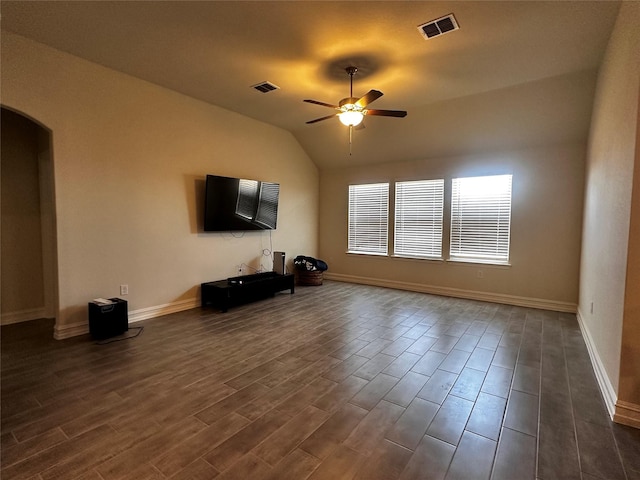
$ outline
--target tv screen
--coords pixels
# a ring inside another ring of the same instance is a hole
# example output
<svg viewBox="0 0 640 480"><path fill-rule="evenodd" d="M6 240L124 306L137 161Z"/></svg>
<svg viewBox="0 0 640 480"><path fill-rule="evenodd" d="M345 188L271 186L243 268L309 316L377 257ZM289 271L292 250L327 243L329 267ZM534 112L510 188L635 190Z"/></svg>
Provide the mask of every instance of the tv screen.
<svg viewBox="0 0 640 480"><path fill-rule="evenodd" d="M211 175L207 175L205 191L204 231L234 231L267 230L276 229L279 194L279 184L254 180Z"/></svg>

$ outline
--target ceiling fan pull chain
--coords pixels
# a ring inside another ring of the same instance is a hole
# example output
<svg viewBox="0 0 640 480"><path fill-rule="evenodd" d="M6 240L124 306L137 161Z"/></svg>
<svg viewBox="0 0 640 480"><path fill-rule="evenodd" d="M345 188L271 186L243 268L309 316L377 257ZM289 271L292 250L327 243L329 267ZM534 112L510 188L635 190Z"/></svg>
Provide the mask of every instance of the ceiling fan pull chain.
<svg viewBox="0 0 640 480"><path fill-rule="evenodd" d="M353 125L350 125L349 128L349 154L351 157L352 153L352 139Z"/></svg>

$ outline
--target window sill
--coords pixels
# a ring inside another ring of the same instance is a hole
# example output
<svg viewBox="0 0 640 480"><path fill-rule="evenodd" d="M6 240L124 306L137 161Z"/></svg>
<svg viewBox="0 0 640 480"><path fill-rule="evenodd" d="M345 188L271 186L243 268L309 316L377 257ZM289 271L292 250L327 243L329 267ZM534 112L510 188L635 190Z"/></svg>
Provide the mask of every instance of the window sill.
<svg viewBox="0 0 640 480"><path fill-rule="evenodd" d="M483 265L497 267L510 268L511 264L508 262L501 262L488 260L476 259L460 259L450 258L445 262L450 262L454 264L458 264L463 265L465 264L470 265Z"/></svg>
<svg viewBox="0 0 640 480"><path fill-rule="evenodd" d="M360 252L355 252L347 251L346 254L349 255L364 257L381 258L388 258L401 261L423 261L437 263L450 263L454 265L467 266L481 265L489 267L500 268L511 268L511 264L507 262L501 262L478 259L463 259L451 258L447 259L443 258L425 257L416 257L400 255L393 255L376 253Z"/></svg>
<svg viewBox="0 0 640 480"><path fill-rule="evenodd" d="M426 257L402 255L391 255L390 258L402 260L417 261L439 262L440 263L445 261L445 259L441 257Z"/></svg>
<svg viewBox="0 0 640 480"><path fill-rule="evenodd" d="M359 252L347 251L346 254L348 255L365 256L369 256L379 258L385 258L389 256L388 254L377 253L365 252Z"/></svg>

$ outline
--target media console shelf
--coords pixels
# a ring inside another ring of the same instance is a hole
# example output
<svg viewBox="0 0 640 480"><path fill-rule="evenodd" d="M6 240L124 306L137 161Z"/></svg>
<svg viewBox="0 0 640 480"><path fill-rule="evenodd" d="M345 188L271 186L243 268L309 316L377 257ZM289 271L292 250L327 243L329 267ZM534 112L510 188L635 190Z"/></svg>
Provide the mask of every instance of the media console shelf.
<svg viewBox="0 0 640 480"><path fill-rule="evenodd" d="M233 277L223 280L204 283L201 284L201 303L203 307L210 305L221 309L222 312L226 312L229 307L265 298L271 296L280 291L289 289L292 295L294 292L295 278L294 274L286 274L282 275L275 272L265 272L256 274Z"/></svg>

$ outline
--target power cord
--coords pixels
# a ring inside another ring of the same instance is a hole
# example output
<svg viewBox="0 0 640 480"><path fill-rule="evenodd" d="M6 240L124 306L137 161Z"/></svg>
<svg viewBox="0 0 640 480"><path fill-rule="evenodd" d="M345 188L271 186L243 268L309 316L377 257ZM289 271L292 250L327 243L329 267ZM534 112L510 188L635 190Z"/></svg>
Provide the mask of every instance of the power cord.
<svg viewBox="0 0 640 480"><path fill-rule="evenodd" d="M255 273L259 273L267 271L267 269L261 261L259 268L252 267L252 266L245 263L241 263L238 268L239 268L239 274L242 275L242 270L246 269ZM271 261L273 271L274 264L272 255L273 249L272 230L269 230L269 248L264 248L262 251L262 257L268 257ZM236 238L242 238L245 232L243 232L237 236L232 232L230 234Z"/></svg>
<svg viewBox="0 0 640 480"><path fill-rule="evenodd" d="M110 339L109 340L96 342L97 345L104 345L117 342L126 340L138 337L142 332L145 328L141 326L139 327L131 327L128 329L129 331L133 330L137 330L137 332L133 335L122 338L118 338Z"/></svg>

